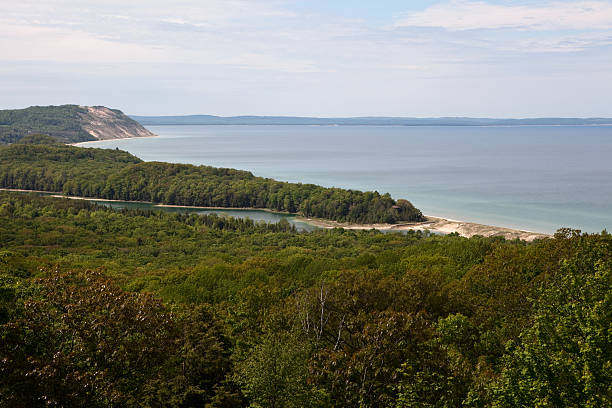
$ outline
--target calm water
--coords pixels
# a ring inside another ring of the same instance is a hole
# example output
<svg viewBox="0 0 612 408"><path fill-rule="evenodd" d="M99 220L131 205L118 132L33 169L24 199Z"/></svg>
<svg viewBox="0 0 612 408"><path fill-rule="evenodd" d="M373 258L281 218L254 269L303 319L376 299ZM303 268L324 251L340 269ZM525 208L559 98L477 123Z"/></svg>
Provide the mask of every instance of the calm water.
<svg viewBox="0 0 612 408"><path fill-rule="evenodd" d="M302 221L291 215L260 210L241 210L205 209L194 207L161 207L148 203L142 203L119 201L97 200L91 200L91 202L109 207L117 210L126 209L124 208L162 211L174 213L207 214L216 214L222 217L248 218L256 222L277 223L283 219L287 220L291 224L295 226L298 231L314 231L317 227ZM41 195L53 195L53 193L41 193Z"/></svg>
<svg viewBox="0 0 612 408"><path fill-rule="evenodd" d="M389 192L396 198L407 198L427 214L475 222L546 232L552 232L563 226L594 232L612 228L612 127L382 127L360 126L353 127L329 126L149 126L150 130L161 137L110 141L87 144L92 147L119 148L130 152L143 159L208 165L249 170L256 175L294 182L305 182L338 187Z"/></svg>

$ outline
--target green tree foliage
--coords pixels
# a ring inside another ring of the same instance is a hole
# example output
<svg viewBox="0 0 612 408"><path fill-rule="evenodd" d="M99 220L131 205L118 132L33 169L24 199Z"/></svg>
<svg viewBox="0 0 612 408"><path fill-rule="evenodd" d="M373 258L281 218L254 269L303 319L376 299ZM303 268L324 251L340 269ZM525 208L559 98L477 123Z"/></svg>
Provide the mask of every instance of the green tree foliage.
<svg viewBox="0 0 612 408"><path fill-rule="evenodd" d="M0 324L4 324L13 318L18 315L20 307L19 300L26 293L29 288L28 282L26 278L30 276L30 271L33 265L29 265L26 258L20 254L9 250L0 250Z"/></svg>
<svg viewBox="0 0 612 408"><path fill-rule="evenodd" d="M471 354L476 332L468 318L460 314L455 314L440 319L430 339L419 344L417 353L397 370L398 378L395 388L398 393L395 406L404 408L413 407L449 408L461 406L470 388L472 366L466 355Z"/></svg>
<svg viewBox="0 0 612 408"><path fill-rule="evenodd" d="M303 291L296 296L296 313L303 331L317 347L313 362L314 379L324 388L330 390L330 397L336 406L388 406L393 400L393 394L388 385L395 380L397 367L414 353L419 340L425 338L428 325L420 307L410 307L414 305L409 288L393 278L374 273L342 273L331 283Z"/></svg>
<svg viewBox="0 0 612 408"><path fill-rule="evenodd" d="M66 275L59 275L41 282L41 293L25 303L22 316L2 326L2 391L4 399L23 406L61 405L84 405L99 406L108 403L112 405L134 405L142 395L147 380L163 363L177 335L173 317L160 303L149 296L125 293L99 276L91 275L84 277L85 282L79 282Z"/></svg>
<svg viewBox="0 0 612 408"><path fill-rule="evenodd" d="M42 134L32 134L22 137L17 143L21 144L50 145L61 145L61 142L54 138L50 136Z"/></svg>
<svg viewBox="0 0 612 408"><path fill-rule="evenodd" d="M245 395L252 401L254 406L275 408L280 407L308 407L327 406L328 402L325 393L309 384L309 373L308 360L311 355L311 345L307 342L300 339L300 333L296 330L287 332L279 332L268 331L261 336L256 345L249 349L248 354L237 364L234 377L238 383L242 385Z"/></svg>
<svg viewBox="0 0 612 408"><path fill-rule="evenodd" d="M64 274L53 272L51 277L38 281L39 288L32 297L27 299L19 316L0 326L0 399L10 406L101 406L197 406L211 400L214 395L213 385L221 382L228 367L228 360L224 356L223 346L210 326L210 316L195 311L186 323L151 295L125 292L98 273Z"/></svg>
<svg viewBox="0 0 612 408"><path fill-rule="evenodd" d="M44 134L58 142L65 143L73 143L96 140L89 131L95 132L98 136L114 137L116 133L123 133L127 130L140 135L146 134L146 130L138 123L118 110L101 107L94 107L99 112L91 111L86 107L74 105L63 105L61 106L35 106L24 109L10 110L0 110L0 144L10 144L23 141L23 139L31 136Z"/></svg>
<svg viewBox="0 0 612 408"><path fill-rule="evenodd" d="M35 106L24 109L12 110L0 110L0 144L7 143L13 143L28 135L35 134L44 134L49 135L58 140L63 142L72 143L93 140L95 139L82 128L81 117L86 113L86 109L75 105L65 105L61 106Z"/></svg>
<svg viewBox="0 0 612 408"><path fill-rule="evenodd" d="M552 238L528 243L497 238L440 236L419 232L403 234L334 229L299 233L289 227L211 216L125 209L116 211L84 201L2 192L0 196L0 401L9 406L79 406L232 407L236 406L411 407L610 406L612 240L608 234L583 234L562 229ZM126 164L135 158L123 153Z"/></svg>
<svg viewBox="0 0 612 408"><path fill-rule="evenodd" d="M549 284L543 287L534 301L535 307L531 326L522 333L518 342L508 344L508 353L505 357L500 381L495 389L494 407L599 407L612 406L612 238L607 234L599 236L589 236L575 237L577 252L574 256L564 262L559 273L554 276Z"/></svg>
<svg viewBox="0 0 612 408"><path fill-rule="evenodd" d="M220 168L156 162L145 162L123 151L81 148L59 145L47 146L39 144L14 144L0 149L0 187L62 192L69 195L121 200L144 201L174 205L252 208L265 208L333 220L363 223L413 221L424 220L422 213L406 200L395 201L387 194L322 187L310 184L287 183L253 176L250 172Z"/></svg>

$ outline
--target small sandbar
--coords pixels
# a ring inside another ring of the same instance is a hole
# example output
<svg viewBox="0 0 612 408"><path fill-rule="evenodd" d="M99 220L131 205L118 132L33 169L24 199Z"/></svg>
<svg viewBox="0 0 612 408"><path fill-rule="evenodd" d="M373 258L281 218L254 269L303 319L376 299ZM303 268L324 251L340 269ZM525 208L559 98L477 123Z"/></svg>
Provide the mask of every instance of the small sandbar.
<svg viewBox="0 0 612 408"><path fill-rule="evenodd" d="M139 139L155 137L159 137L159 135L153 134L144 136L125 137L121 137L106 139L101 139L81 142L73 143L72 143L67 144L71 146L82 147L86 147L90 144L94 145L93 144L105 142L112 142L122 140Z"/></svg>
<svg viewBox="0 0 612 408"><path fill-rule="evenodd" d="M332 221L318 219L304 218L304 221L311 223L322 228L341 228L355 230L374 229L388 231L402 231L415 230L437 232L447 234L452 233L456 233L464 237L480 236L489 237L502 237L509 240L518 239L528 241L532 241L538 239L550 238L552 235L541 233L487 225L461 221L431 216L426 216L427 221L411 223L387 224L363 224L343 223Z"/></svg>

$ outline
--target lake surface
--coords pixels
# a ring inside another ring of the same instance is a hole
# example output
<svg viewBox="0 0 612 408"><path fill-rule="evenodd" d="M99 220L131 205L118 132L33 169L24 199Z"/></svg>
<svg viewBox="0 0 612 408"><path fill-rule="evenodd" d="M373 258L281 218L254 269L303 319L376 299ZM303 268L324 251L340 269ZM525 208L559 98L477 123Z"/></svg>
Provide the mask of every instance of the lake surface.
<svg viewBox="0 0 612 408"><path fill-rule="evenodd" d="M203 215L214 214L223 217L244 218L248 218L256 222L277 223L282 220L286 220L300 232L304 231L308 232L318 229L316 226L303 221L292 215L261 210L254 210L206 209L195 207L178 207L158 206L154 204L145 202L137 202L110 200L94 200L88 199L88 201L117 210L128 209L135 209L161 211L173 213L180 213L199 214ZM45 193L39 192L36 194L47 196L53 196L57 193Z"/></svg>
<svg viewBox="0 0 612 408"><path fill-rule="evenodd" d="M391 193L394 198L406 198L426 214L468 221L550 233L561 227L571 227L595 233L612 226L612 126L436 127L346 126L241 126L185 125L181 126L148 126L159 137L108 141L82 144L89 147L120 148L146 160L199 164L248 170L256 175L281 180Z"/></svg>

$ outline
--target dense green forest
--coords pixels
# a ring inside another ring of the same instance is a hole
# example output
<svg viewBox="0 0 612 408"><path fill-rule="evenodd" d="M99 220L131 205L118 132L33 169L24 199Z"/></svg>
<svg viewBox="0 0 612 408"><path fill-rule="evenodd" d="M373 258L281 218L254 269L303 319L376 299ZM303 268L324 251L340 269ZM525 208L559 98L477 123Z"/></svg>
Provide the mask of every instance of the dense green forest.
<svg viewBox="0 0 612 408"><path fill-rule="evenodd" d="M87 110L76 105L64 105L62 106L35 106L24 109L8 110L0 110L0 144L5 143L13 143L28 135L39 133L49 135L63 142L72 143L91 140L95 140L91 135L82 128L81 116L86 114Z"/></svg>
<svg viewBox="0 0 612 408"><path fill-rule="evenodd" d="M529 243L492 238L430 235L426 233L384 234L375 231L323 230L298 234L286 224L268 225L218 217L125 210L119 212L85 202L0 192L0 405L14 407L355 407L610 407L612 403L612 238L608 233L586 234L562 229L552 238ZM74 155L105 155L138 166L140 162L126 153L59 149L52 154L69 155L79 164ZM114 166L113 161L94 160L102 172ZM69 169L51 168L48 180Z"/></svg>
<svg viewBox="0 0 612 408"><path fill-rule="evenodd" d="M424 220L422 213L406 200L395 200L388 194L331 188L325 188L311 184L288 183L253 176L250 172L230 169L157 162L145 162L123 151L103 149L81 148L54 143L43 136L27 138L27 143L18 143L0 148L0 187L62 192L67 195L123 200L144 201L174 205L265 208L332 220L362 223L392 223Z"/></svg>

